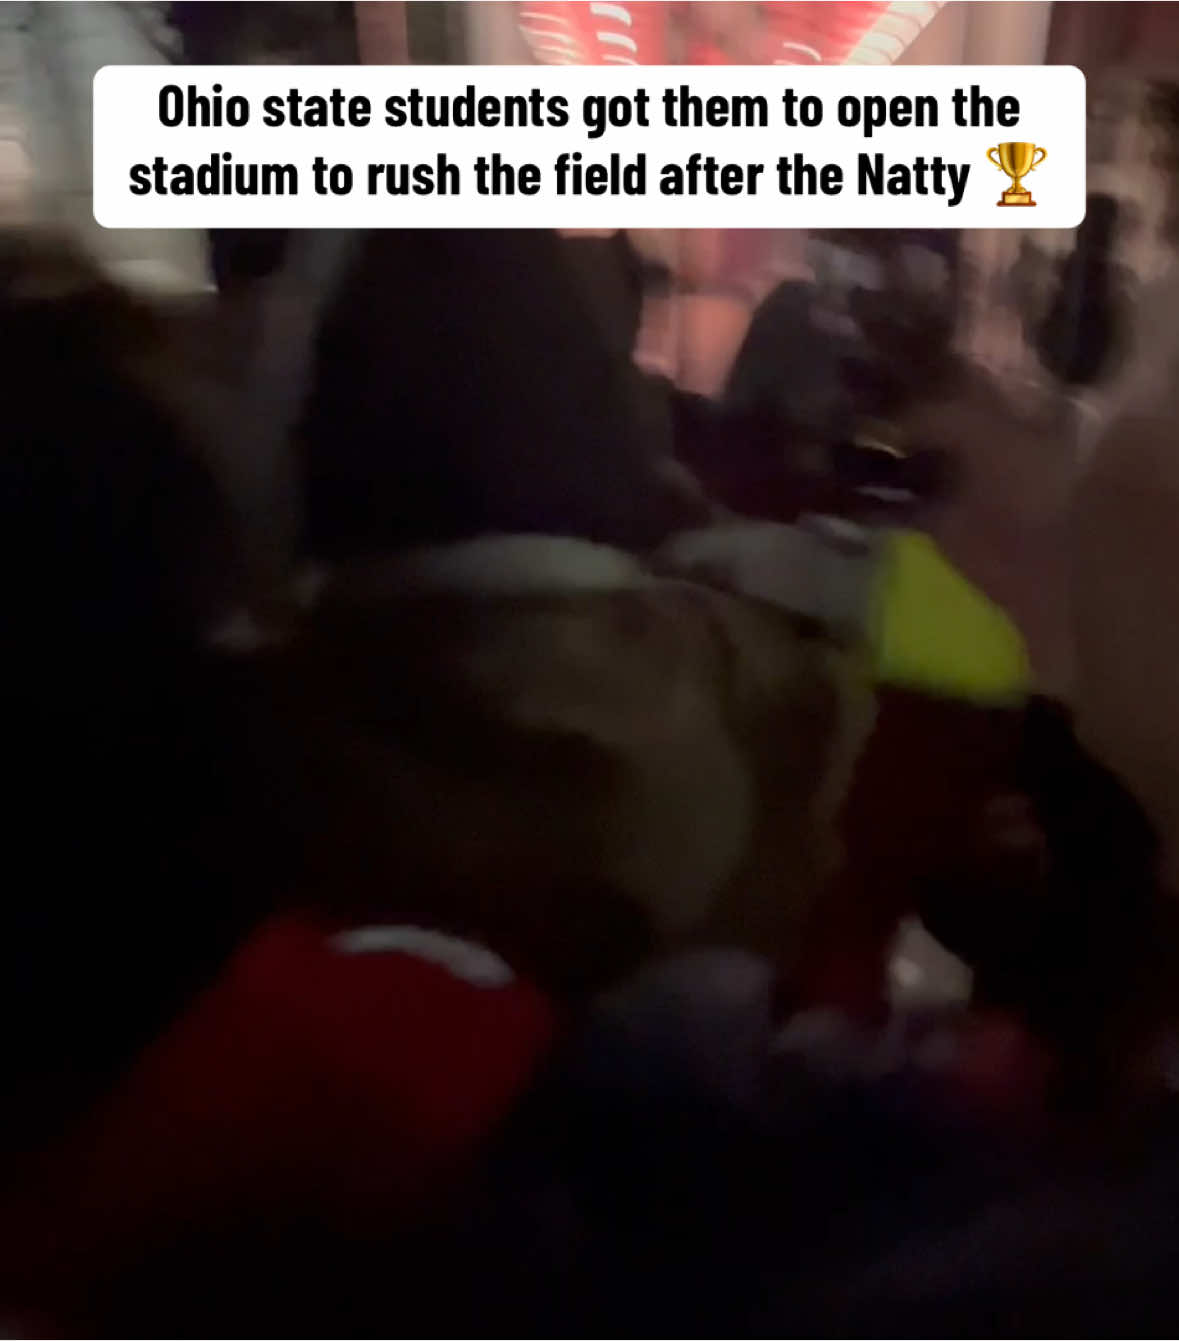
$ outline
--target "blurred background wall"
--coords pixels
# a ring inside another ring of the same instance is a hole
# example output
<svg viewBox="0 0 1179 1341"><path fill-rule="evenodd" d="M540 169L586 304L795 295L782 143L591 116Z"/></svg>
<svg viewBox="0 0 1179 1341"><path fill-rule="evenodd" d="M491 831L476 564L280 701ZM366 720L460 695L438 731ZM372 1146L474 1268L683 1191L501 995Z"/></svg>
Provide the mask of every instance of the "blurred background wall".
<svg viewBox="0 0 1179 1341"><path fill-rule="evenodd" d="M0 200L7 221L46 223L71 234L128 280L168 291L199 291L209 284L205 236L195 231L104 230L94 222L91 200L91 144L92 78L97 69L106 64L164 64L176 59L180 48L170 27L167 4L77 3L70 4L0 3Z"/></svg>

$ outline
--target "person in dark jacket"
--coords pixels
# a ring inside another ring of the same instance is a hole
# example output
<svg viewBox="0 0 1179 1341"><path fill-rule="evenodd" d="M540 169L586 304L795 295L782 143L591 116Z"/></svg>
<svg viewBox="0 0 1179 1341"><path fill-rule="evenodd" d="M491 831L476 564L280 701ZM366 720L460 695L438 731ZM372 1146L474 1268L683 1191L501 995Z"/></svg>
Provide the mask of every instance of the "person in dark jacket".
<svg viewBox="0 0 1179 1341"><path fill-rule="evenodd" d="M240 929L237 901L246 858L213 839L231 790L230 744L203 641L232 607L240 572L235 531L216 482L186 431L164 319L104 279L86 258L52 239L0 235L0 291L5 419L0 455L6 673L11 708L5 753L16 784L8 813L9 910L2 981L5 1048L4 1121L37 1135L104 1084L220 961Z"/></svg>
<svg viewBox="0 0 1179 1341"><path fill-rule="evenodd" d="M702 521L708 509L665 472L672 453L667 409L628 356L607 337L556 233L465 231L376 232L367 236L325 317L318 343L315 387L302 424L307 549L323 559L380 553L404 544L456 540L494 531L563 534L634 549L652 548L671 532Z"/></svg>
<svg viewBox="0 0 1179 1341"><path fill-rule="evenodd" d="M1098 385L1116 373L1127 353L1127 307L1128 272L1115 258L1122 227L1122 210L1116 198L1106 195L1089 196L1086 217L1078 229L1074 249L1060 266L1057 290L1036 333L1035 346L1044 367L1065 387L1080 390Z"/></svg>

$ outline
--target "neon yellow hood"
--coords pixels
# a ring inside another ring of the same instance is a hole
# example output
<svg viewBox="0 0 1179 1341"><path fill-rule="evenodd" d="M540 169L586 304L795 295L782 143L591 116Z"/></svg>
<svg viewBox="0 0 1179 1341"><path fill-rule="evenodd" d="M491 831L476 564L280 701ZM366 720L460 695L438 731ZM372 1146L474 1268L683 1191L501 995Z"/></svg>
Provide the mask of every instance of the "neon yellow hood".
<svg viewBox="0 0 1179 1341"><path fill-rule="evenodd" d="M874 596L870 634L876 682L923 693L997 705L1017 702L1031 691L1031 670L1024 641L1009 617L951 565L931 538L920 532L897 531L886 538Z"/></svg>

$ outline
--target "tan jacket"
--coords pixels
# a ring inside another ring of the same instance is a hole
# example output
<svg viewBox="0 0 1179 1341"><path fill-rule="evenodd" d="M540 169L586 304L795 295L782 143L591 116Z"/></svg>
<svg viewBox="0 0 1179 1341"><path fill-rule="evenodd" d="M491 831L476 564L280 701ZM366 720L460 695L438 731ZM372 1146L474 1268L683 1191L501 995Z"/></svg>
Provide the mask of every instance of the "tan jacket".
<svg viewBox="0 0 1179 1341"><path fill-rule="evenodd" d="M397 870L383 890L427 889L500 943L522 933L551 970L602 981L614 968L620 904L646 928L646 949L704 940L750 947L787 965L797 952L802 923L835 857L834 813L869 718L869 689L850 656L773 606L679 580L656 578L620 552L556 537L491 537L341 574L280 671L297 732L310 727L308 777L326 794L312 802L311 814L337 816L323 866L329 880L347 889L349 870Z"/></svg>

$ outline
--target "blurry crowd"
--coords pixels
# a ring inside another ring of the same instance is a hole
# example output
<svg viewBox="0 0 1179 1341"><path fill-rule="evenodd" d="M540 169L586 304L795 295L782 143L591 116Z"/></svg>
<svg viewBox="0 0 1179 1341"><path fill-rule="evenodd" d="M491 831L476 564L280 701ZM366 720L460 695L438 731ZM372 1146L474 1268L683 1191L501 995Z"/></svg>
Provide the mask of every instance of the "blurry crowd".
<svg viewBox="0 0 1179 1341"><path fill-rule="evenodd" d="M0 1329L11 1336L1015 1334L1160 1330L1176 1321L1179 1161L1174 660L1172 339L1166 322L1145 333L1125 261L1126 203L1095 190L1084 224L1055 259L1026 246L1009 278L1036 394L965 355L954 333L969 266L953 235L816 236L803 265L767 264L757 248L709 271L745 276L754 314L718 375L695 378L657 350L685 271L649 237L466 231L213 235L211 293L146 299L47 229L0 236L4 616L10 773L0 1206ZM1069 673L1046 677L1037 637L1046 612L1068 631ZM1059 584L1033 562L1040 543L1065 557ZM1040 504L1066 520L1049 538L1036 531ZM1122 381L1147 356L1151 385Z"/></svg>

